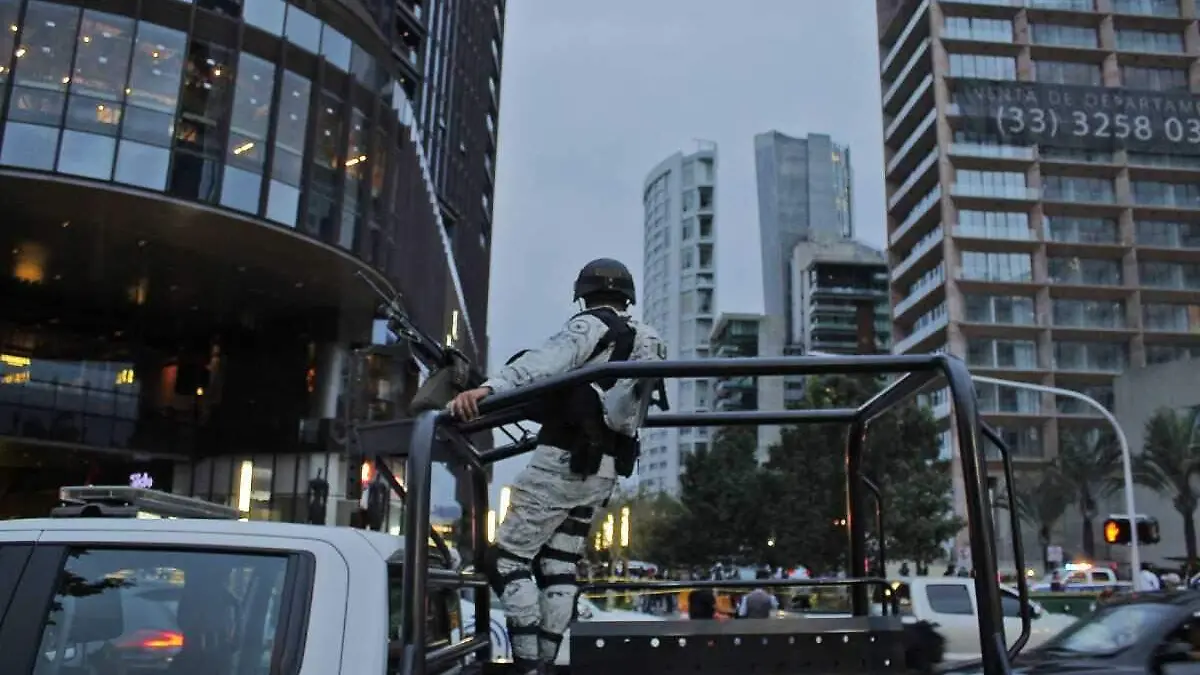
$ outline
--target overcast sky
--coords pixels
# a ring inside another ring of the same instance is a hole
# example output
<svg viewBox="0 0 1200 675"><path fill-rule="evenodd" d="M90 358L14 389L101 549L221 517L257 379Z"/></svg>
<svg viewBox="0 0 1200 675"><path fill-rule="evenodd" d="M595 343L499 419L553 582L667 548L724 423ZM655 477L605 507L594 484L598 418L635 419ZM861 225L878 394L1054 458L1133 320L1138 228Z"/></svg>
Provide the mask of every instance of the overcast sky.
<svg viewBox="0 0 1200 675"><path fill-rule="evenodd" d="M492 364L501 363L517 350L540 341L559 328L573 312L571 285L581 265L598 256L622 259L642 283L642 185L648 171L673 152L695 150L697 138L718 144L716 212L718 311L762 311L762 301L752 136L773 129L794 136L823 132L851 147L857 237L879 247L885 237L875 4L869 0L521 0L508 3L504 51L489 325ZM503 467L493 485L511 482L512 467Z"/></svg>

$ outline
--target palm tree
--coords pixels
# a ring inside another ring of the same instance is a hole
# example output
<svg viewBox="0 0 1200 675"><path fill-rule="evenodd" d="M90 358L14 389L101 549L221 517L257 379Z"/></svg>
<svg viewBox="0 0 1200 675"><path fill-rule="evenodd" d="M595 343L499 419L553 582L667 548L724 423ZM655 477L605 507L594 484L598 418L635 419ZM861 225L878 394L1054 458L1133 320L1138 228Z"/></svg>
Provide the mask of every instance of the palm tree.
<svg viewBox="0 0 1200 675"><path fill-rule="evenodd" d="M1113 475L1121 460L1122 452L1111 431L1097 429L1061 431L1059 453L1056 463L1058 472L1063 481L1064 491L1078 509L1082 526L1082 548L1086 557L1091 560L1095 555L1095 546L1093 522L1097 515L1098 502L1116 490L1117 485L1113 479Z"/></svg>
<svg viewBox="0 0 1200 675"><path fill-rule="evenodd" d="M1036 529L1044 569L1049 572L1051 565L1048 556L1048 550L1051 543L1051 531L1072 504L1073 499L1064 489L1063 480L1055 467L1051 466L1040 472L1035 481L1017 480L1014 486L1015 511L1020 519ZM997 507L1009 510L1007 495L1003 495L997 501Z"/></svg>
<svg viewBox="0 0 1200 675"><path fill-rule="evenodd" d="M1194 513L1200 500L1200 494L1191 482L1192 476L1200 471L1200 446L1194 436L1200 410L1193 409L1178 413L1170 408L1161 408L1147 421L1142 454L1134 459L1134 478L1138 483L1173 499L1173 505L1183 518L1185 544L1189 562L1197 557L1196 528Z"/></svg>

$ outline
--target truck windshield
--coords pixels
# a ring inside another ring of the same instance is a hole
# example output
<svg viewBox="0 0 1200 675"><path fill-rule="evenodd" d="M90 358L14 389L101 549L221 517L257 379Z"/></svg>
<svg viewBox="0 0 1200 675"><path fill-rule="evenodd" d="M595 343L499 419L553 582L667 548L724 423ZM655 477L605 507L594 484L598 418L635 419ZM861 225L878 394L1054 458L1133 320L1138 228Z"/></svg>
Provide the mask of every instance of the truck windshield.
<svg viewBox="0 0 1200 675"><path fill-rule="evenodd" d="M195 672L246 675L275 671L273 649L288 563L287 557L224 552L86 548L76 548L67 553L48 614L44 619L35 675L54 675L84 672Z"/></svg>
<svg viewBox="0 0 1200 675"><path fill-rule="evenodd" d="M1046 651L1060 651L1098 656L1109 656L1117 653L1140 641L1147 635L1158 630L1161 622L1174 615L1176 609L1170 605L1156 603L1115 604L1101 608L1091 616L1075 623L1043 646Z"/></svg>

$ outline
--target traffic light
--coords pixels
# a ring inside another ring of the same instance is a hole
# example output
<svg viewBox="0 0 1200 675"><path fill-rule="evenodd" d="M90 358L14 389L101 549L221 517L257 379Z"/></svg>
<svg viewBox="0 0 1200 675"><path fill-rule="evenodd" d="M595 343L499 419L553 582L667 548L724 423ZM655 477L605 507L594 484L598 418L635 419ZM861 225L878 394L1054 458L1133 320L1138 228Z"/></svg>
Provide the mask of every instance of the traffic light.
<svg viewBox="0 0 1200 675"><path fill-rule="evenodd" d="M1102 532L1105 542L1109 544L1119 544L1126 545L1131 543L1130 518L1122 516L1112 516L1104 521ZM1160 541L1158 520L1140 515L1136 520L1138 544L1154 544Z"/></svg>

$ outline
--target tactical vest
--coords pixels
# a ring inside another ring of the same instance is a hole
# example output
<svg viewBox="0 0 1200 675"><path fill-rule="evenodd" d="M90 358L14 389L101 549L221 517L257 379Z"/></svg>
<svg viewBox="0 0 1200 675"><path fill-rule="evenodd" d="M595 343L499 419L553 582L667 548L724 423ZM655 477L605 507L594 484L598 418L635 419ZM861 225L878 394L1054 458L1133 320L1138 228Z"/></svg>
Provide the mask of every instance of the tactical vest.
<svg viewBox="0 0 1200 675"><path fill-rule="evenodd" d="M528 406L526 412L528 419L540 424L539 441L571 452L571 471L588 477L597 473L604 455L613 456L617 473L625 477L632 475L638 452L638 440L612 430L605 421L601 397L592 385L582 384L553 394ZM612 350L607 362L628 361L633 352L636 338L636 330L612 308L602 307L587 310L574 316L572 320L587 315L601 320L607 329L585 362L590 364L611 346ZM594 383L602 391L607 392L617 384L617 378L604 378ZM524 350L511 357L506 365L514 362L529 350Z"/></svg>

